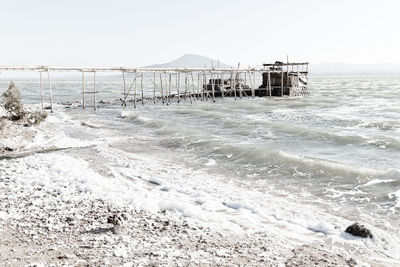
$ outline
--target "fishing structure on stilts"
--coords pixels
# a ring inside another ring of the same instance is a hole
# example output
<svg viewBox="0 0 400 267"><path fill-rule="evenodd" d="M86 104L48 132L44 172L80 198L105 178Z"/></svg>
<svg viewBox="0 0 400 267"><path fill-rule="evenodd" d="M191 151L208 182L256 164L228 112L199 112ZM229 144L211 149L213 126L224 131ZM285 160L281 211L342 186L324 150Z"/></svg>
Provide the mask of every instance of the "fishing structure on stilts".
<svg viewBox="0 0 400 267"><path fill-rule="evenodd" d="M231 97L236 100L245 97L297 96L309 94L307 86L308 82L308 63L284 63L278 61L272 64L264 64L259 68L236 69L232 68L149 68L101 67L95 68L73 67L60 67L38 66L30 67L8 66L0 66L0 71L24 71L39 72L40 95L41 109L45 108L43 103L45 95L43 83L43 73L47 74L48 95L50 104L49 109L53 112L53 94L51 73L58 72L81 72L82 76L81 105L84 110L89 104L96 110L100 102L95 98L100 93L96 87L96 73L118 72L122 74L122 95L119 99L123 107L127 107L127 102L133 102L133 107L137 109L139 102L143 105L147 102L155 103L159 102L168 105L174 102L179 103L183 100L187 100L191 103L196 100L204 101L209 100L215 102L217 98ZM93 85L89 89L86 85L86 80L92 75ZM150 81L151 86L144 86L144 80ZM128 83L127 75L133 75L132 81ZM90 99L88 102L88 95L92 95ZM262 82L259 82L260 74Z"/></svg>

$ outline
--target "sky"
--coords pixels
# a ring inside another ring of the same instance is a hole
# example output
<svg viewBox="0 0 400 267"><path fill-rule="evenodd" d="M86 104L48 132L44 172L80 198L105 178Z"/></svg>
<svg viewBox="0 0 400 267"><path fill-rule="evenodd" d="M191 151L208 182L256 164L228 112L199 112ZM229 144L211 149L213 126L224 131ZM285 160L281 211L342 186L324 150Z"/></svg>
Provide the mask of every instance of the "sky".
<svg viewBox="0 0 400 267"><path fill-rule="evenodd" d="M184 54L191 53L207 56L235 66L240 61L242 66L254 65L286 59L287 54L290 61L365 63L400 63L400 1L382 0L304 0L300 1L282 0L204 0L200 1L178 0L159 1L153 0L140 1L108 0L15 0L11 1L0 0L0 65L100 66L118 66L135 67L171 61Z"/></svg>

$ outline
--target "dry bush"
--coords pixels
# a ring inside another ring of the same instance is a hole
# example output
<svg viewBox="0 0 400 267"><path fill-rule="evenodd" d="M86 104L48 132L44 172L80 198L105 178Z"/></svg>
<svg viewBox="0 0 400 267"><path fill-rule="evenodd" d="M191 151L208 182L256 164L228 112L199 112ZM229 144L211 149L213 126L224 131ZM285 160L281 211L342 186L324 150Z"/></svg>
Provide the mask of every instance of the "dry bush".
<svg viewBox="0 0 400 267"><path fill-rule="evenodd" d="M11 120L19 120L24 118L25 112L23 108L23 106L21 102L21 94L19 90L18 90L13 82L11 82L9 87L7 91L5 91L2 95L3 101L2 99L2 104L6 112L9 116Z"/></svg>
<svg viewBox="0 0 400 267"><path fill-rule="evenodd" d="M47 113L43 111L29 111L25 110L21 101L22 96L19 90L18 90L13 82L11 82L9 87L7 91L2 94L2 99L3 97L2 104L4 109L9 118L14 121L22 120L26 120L25 125L29 126L35 124L39 124L47 118Z"/></svg>

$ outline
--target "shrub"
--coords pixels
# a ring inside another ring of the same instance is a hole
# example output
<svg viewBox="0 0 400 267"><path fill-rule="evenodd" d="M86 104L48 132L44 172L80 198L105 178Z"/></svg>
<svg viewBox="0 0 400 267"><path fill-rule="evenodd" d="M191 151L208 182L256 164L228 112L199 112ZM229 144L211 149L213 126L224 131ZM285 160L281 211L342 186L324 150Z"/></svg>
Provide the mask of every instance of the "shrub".
<svg viewBox="0 0 400 267"><path fill-rule="evenodd" d="M2 104L4 109L11 120L15 121L25 119L26 123L23 125L30 126L34 124L39 124L47 118L47 113L43 111L26 111L23 106L21 102L21 94L19 90L18 90L13 82L11 82L9 87L7 91L2 94L2 99L3 97Z"/></svg>
<svg viewBox="0 0 400 267"><path fill-rule="evenodd" d="M22 103L21 102L21 94L19 90L18 90L13 82L11 82L9 87L7 91L5 91L2 95L3 100L2 103L5 110L8 115L10 116L11 120L19 120L23 118L25 114Z"/></svg>

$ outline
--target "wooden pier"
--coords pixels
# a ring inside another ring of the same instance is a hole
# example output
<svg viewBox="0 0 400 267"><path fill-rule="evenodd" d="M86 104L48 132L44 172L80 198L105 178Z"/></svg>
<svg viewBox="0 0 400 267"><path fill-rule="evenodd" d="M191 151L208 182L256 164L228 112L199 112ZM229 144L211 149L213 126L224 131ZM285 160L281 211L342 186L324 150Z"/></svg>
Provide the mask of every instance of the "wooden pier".
<svg viewBox="0 0 400 267"><path fill-rule="evenodd" d="M96 74L107 72L121 73L121 92L122 98L115 96L120 100L123 107L127 107L127 102L133 102L133 107L137 108L140 102L143 106L146 100L154 103L161 102L168 105L172 102L180 103L183 99L191 102L195 100L211 100L215 102L217 98L231 97L238 99L245 97L261 97L307 95L308 91L307 87L308 63L288 63L276 62L272 64L264 64L259 68L236 69L232 68L137 68L115 67L98 67L94 68L82 67L60 67L38 66L27 67L21 66L0 66L0 71L14 71L39 72L40 96L41 107L44 108L43 99L44 99L43 74L46 73L50 105L49 109L53 112L53 95L51 73L58 72L77 72L82 74L82 108L85 109L91 102L95 111L99 102L95 97L99 92L96 86ZM86 88L86 79L93 79L93 88ZM152 86L145 88L144 79L150 80ZM129 82L126 74L132 74L133 78ZM257 77L262 77L262 83L257 83ZM88 103L89 95L91 99Z"/></svg>

